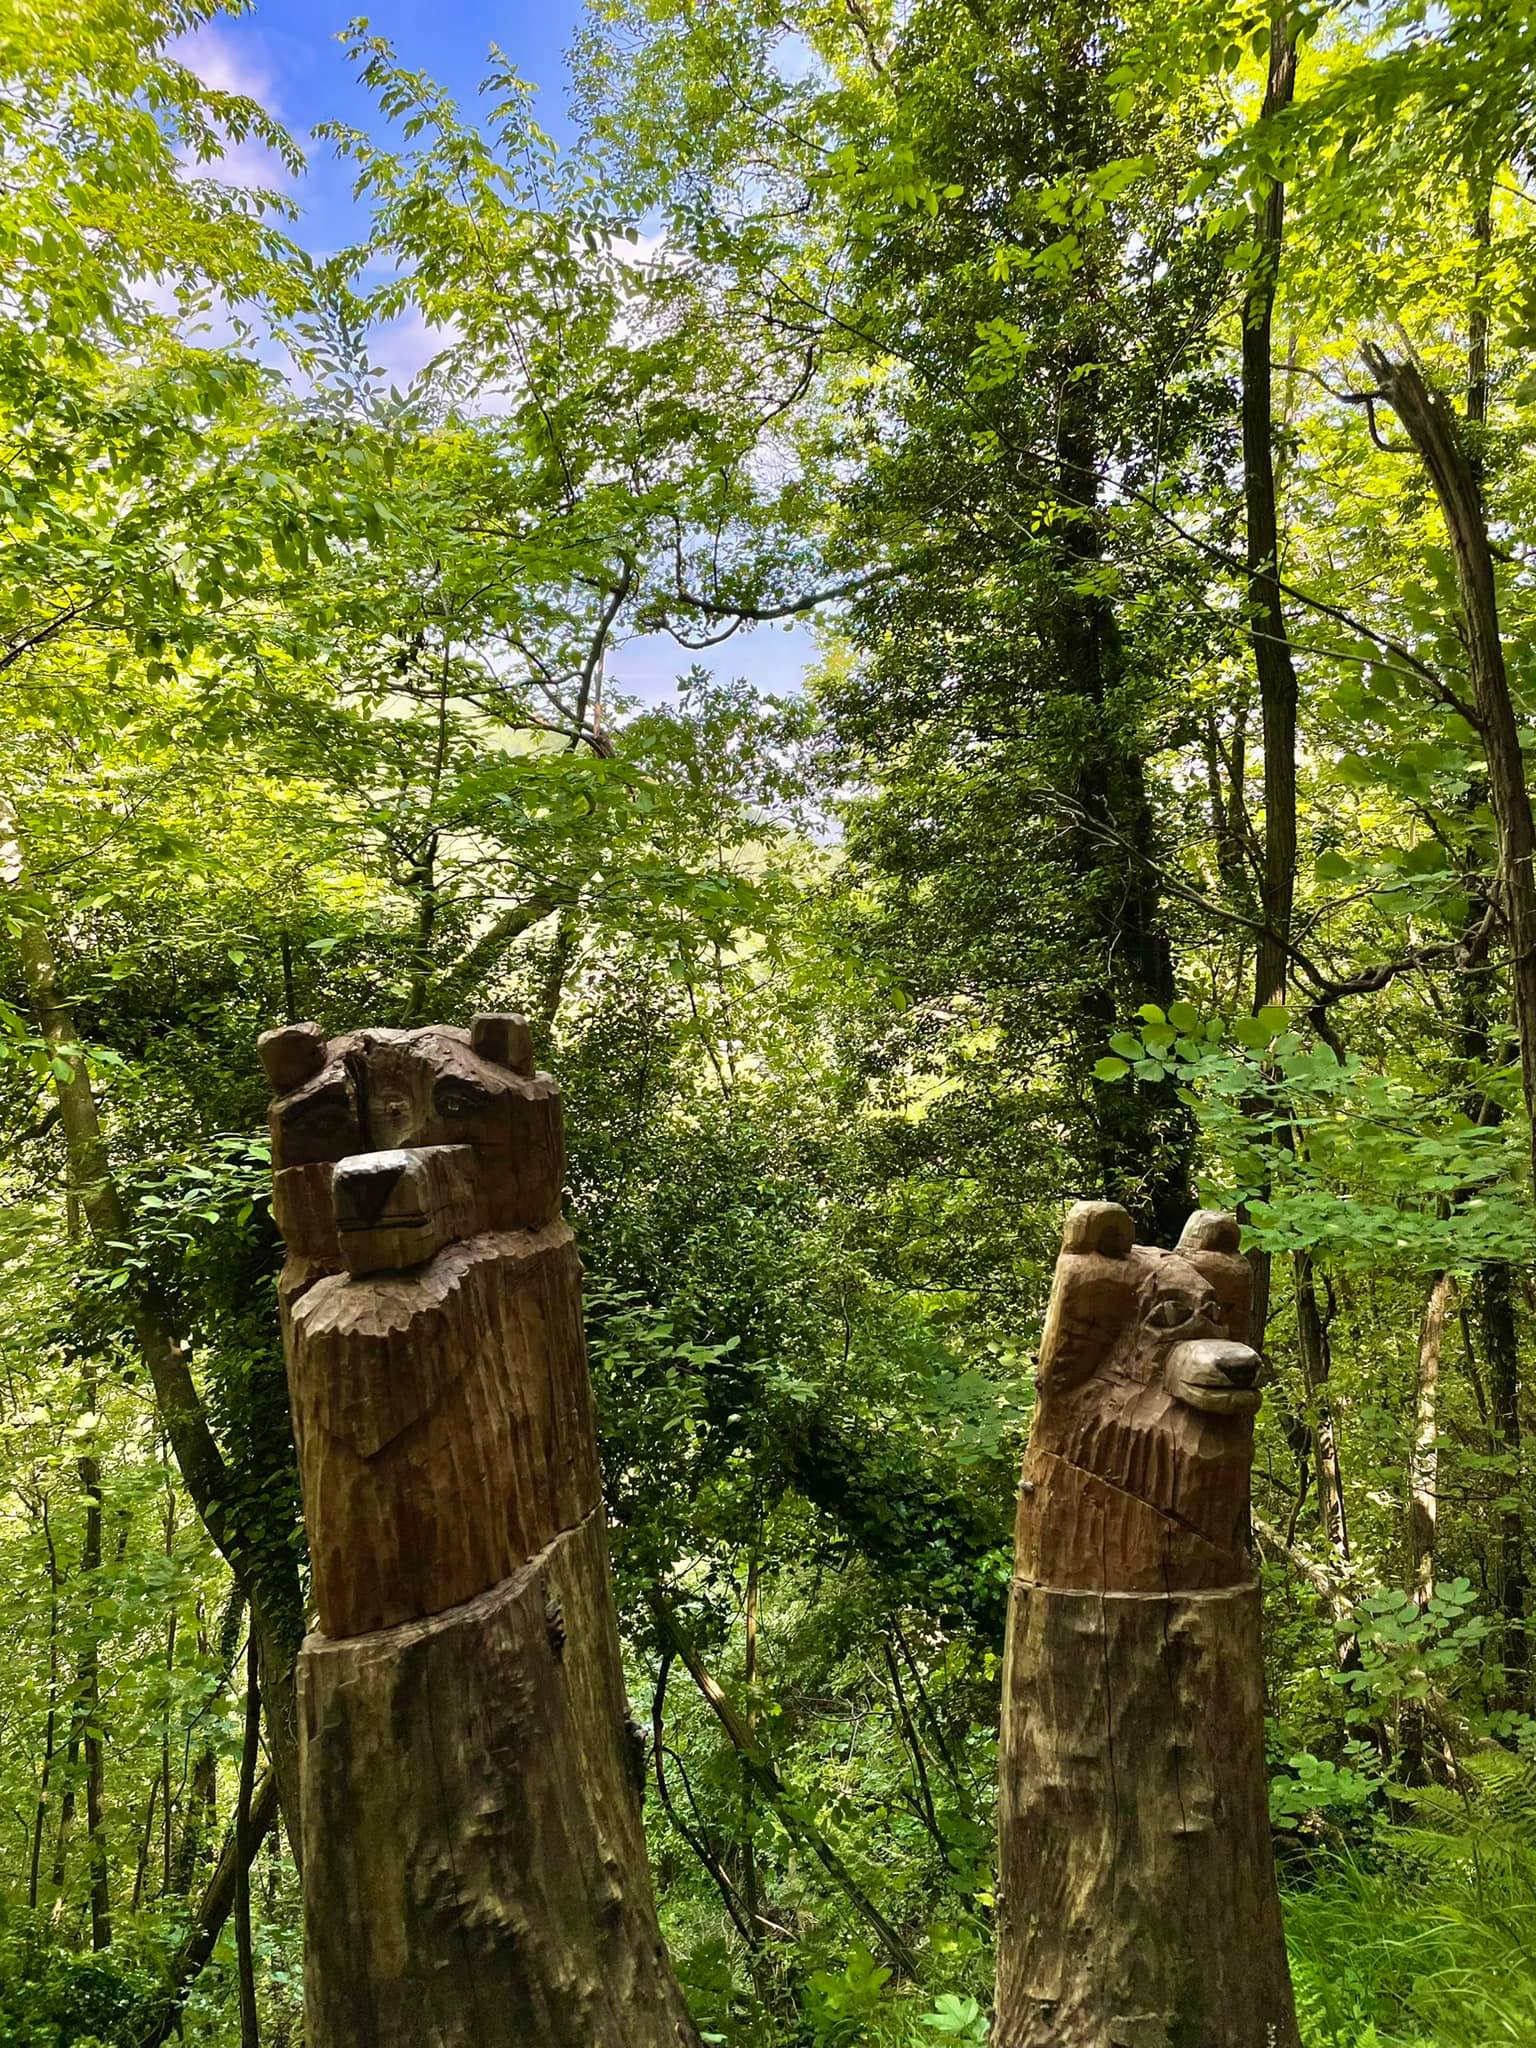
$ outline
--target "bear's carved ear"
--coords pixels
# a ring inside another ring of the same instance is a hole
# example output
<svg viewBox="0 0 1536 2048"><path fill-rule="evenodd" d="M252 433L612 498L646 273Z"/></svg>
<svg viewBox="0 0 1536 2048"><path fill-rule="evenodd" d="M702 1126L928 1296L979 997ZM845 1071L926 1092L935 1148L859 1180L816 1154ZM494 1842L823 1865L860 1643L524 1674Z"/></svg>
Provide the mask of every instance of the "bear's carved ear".
<svg viewBox="0 0 1536 2048"><path fill-rule="evenodd" d="M1218 1210L1199 1210L1190 1216L1180 1236L1178 1248L1182 1252L1201 1251L1237 1255L1241 1247L1241 1227L1237 1217L1229 1212Z"/></svg>
<svg viewBox="0 0 1536 2048"><path fill-rule="evenodd" d="M1064 1253L1093 1253L1116 1258L1127 1256L1135 1243L1136 1231L1133 1219L1121 1205L1105 1201L1079 1201L1069 1210L1063 1226L1062 1249Z"/></svg>
<svg viewBox="0 0 1536 2048"><path fill-rule="evenodd" d="M282 1096L292 1092L317 1075L327 1063L327 1043L324 1032L313 1021L275 1028L260 1035L257 1042L258 1055L275 1096Z"/></svg>
<svg viewBox="0 0 1536 2048"><path fill-rule="evenodd" d="M1081 1384L1095 1372L1134 1311L1138 1276L1135 1262L1128 1259L1137 1235L1132 1217L1116 1203L1083 1201L1072 1206L1063 1225L1061 1256L1058 1260L1039 1353L1036 1379L1045 1396Z"/></svg>

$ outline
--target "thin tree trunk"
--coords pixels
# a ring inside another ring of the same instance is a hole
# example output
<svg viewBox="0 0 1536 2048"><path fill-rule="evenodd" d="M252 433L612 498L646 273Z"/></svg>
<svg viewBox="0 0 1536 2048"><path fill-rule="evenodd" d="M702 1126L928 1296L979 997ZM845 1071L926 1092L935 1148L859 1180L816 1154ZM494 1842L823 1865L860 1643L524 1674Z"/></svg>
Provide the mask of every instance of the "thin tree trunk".
<svg viewBox="0 0 1536 2048"><path fill-rule="evenodd" d="M269 1554L261 1559L233 1504L238 1498L193 1379L187 1354L154 1294L129 1292L127 1306L132 1329L155 1395L159 1415L194 1508L249 1597L262 1657L264 1694L269 1702L269 1741L291 1847L299 1861L297 1720L293 1699L293 1667L304 1620L296 1573L287 1559L279 1566ZM103 1260L119 1265L129 1242L130 1227L110 1165L98 1107L86 1065L78 1052L73 1010L62 992L57 960L46 925L31 911L19 920L15 943L28 1000L53 1059L54 1086L66 1143L72 1187Z"/></svg>
<svg viewBox="0 0 1536 2048"><path fill-rule="evenodd" d="M1458 582L1462 631L1499 846L1498 903L1509 942L1523 1094L1531 1131L1533 1185L1536 1181L1536 877L1533 873L1536 834L1501 635L1496 580L1478 469L1467 450L1453 412L1440 393L1431 389L1413 361L1391 359L1375 344L1366 343L1363 355L1419 456L1437 498L1449 536Z"/></svg>
<svg viewBox="0 0 1536 2048"><path fill-rule="evenodd" d="M29 1861L28 1908L35 1912L38 1906L42 1847L47 1818L57 1734L58 1674L59 1577L56 1546L52 1535L47 1496L42 1495L40 1509L49 1567L49 1636L47 1698L43 1755Z"/></svg>
<svg viewBox="0 0 1536 2048"><path fill-rule="evenodd" d="M169 1995L135 2048L161 2048L177 2029L184 2003L199 1972L209 1959L234 1906L237 1872L244 1854L247 1867L279 1816L275 1777L268 1772L255 1787L251 1799L249 1825L244 1849L239 1845L234 1828L230 1830L217 1863L205 1887L191 1925L171 1965Z"/></svg>
<svg viewBox="0 0 1536 2048"><path fill-rule="evenodd" d="M1259 896L1263 922L1255 963L1254 1010L1286 1000L1298 840L1296 770L1298 687L1281 592L1278 507L1273 446L1273 313L1284 237L1285 187L1278 178L1269 183L1256 209L1253 226L1256 249L1243 306L1241 411L1246 529L1246 576L1250 639L1259 688L1263 762L1264 820ZM1293 103L1297 53L1286 5L1276 5L1271 20L1268 76L1260 121L1270 122ZM1248 1254L1254 1277L1249 1342L1263 1350L1272 1288L1271 1255L1257 1248Z"/></svg>
<svg viewBox="0 0 1536 2048"><path fill-rule="evenodd" d="M755 1743L757 1733L756 1693L760 1603L760 1570L758 1544L755 1531L749 1556L745 1599L745 1647L744 1678L747 1696L746 1723ZM754 1791L750 1776L742 1773L743 1836L743 1885L748 1911L755 1925L759 1917L760 1903L755 1848L752 1833Z"/></svg>
<svg viewBox="0 0 1536 2048"><path fill-rule="evenodd" d="M1417 1351L1414 1433L1409 1475L1409 1545L1413 1590L1421 1605L1427 1602L1434 1593L1438 1510L1438 1447L1439 1425L1438 1392L1445 1323L1452 1285L1450 1272L1440 1271L1433 1278L1422 1321Z"/></svg>
<svg viewBox="0 0 1536 2048"><path fill-rule="evenodd" d="M1520 1502L1522 1441L1519 1358L1510 1267L1502 1263L1485 1268L1478 1276L1476 1291L1479 1327L1488 1374L1491 1420L1510 1469L1502 1484L1506 1504L1500 1516L1498 1595L1503 1627L1502 1651L1506 1705L1524 1711L1529 1695L1529 1645L1526 1630L1528 1590L1525 1567L1524 1523Z"/></svg>
<svg viewBox="0 0 1536 2048"><path fill-rule="evenodd" d="M1298 1344L1307 1396L1319 1501L1325 1539L1336 1566L1342 1574L1350 1559L1347 1511L1340 1452L1330 1396L1331 1350L1328 1328L1318 1304L1315 1267L1310 1253L1293 1253Z"/></svg>
<svg viewBox="0 0 1536 2048"><path fill-rule="evenodd" d="M102 1474L94 1448L79 1457L77 1468L85 1500L85 1525L81 1564L81 1583L88 1610L86 1636L80 1659L79 1702L86 1775L87 1852L90 1871L90 1902L93 1951L105 1950L111 1944L110 1868L104 1831L105 1765L100 1706L100 1659L97 1632L97 1584L102 1566ZM94 1417L99 1393L93 1369L82 1373L81 1390L85 1413Z"/></svg>
<svg viewBox="0 0 1536 2048"><path fill-rule="evenodd" d="M863 1890L826 1838L798 1809L774 1765L754 1739L748 1725L703 1662L671 1606L657 1588L647 1596L664 1648L670 1649L684 1665L737 1752L744 1769L749 1772L789 1835L814 1855L875 1934L893 1966L908 1978L917 1975L916 1959L907 1943Z"/></svg>
<svg viewBox="0 0 1536 2048"><path fill-rule="evenodd" d="M904 1743L912 1762L918 1799L919 1816L942 1854L947 1846L940 1826L920 1740L907 1701L898 1663L889 1642L882 1637L881 1648L891 1682Z"/></svg>
<svg viewBox="0 0 1536 2048"><path fill-rule="evenodd" d="M1257 247L1243 308L1242 413L1249 630L1259 684L1263 734L1265 827L1260 897L1266 929L1259 940L1254 1007L1285 1002L1297 850L1296 747L1298 688L1280 589L1279 534L1273 447L1272 323L1284 229L1285 188L1275 179L1268 185L1253 222ZM1260 119L1269 123L1293 102L1296 72L1296 51L1287 10L1282 4L1273 12L1267 87Z"/></svg>
<svg viewBox="0 0 1536 2048"><path fill-rule="evenodd" d="M253 1836L252 1805L260 1740L261 1710L258 1651L253 1633L248 1642L245 1722L234 1831L236 1858L234 1911L236 1916L238 1995L241 2048L260 2048L251 1921L249 1869L258 1845Z"/></svg>

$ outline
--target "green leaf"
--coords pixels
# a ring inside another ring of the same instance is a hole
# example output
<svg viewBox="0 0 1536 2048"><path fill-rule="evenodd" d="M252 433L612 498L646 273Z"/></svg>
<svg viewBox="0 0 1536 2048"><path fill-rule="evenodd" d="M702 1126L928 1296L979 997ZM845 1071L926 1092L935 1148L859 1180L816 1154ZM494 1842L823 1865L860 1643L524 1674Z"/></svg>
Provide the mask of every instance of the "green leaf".
<svg viewBox="0 0 1536 2048"><path fill-rule="evenodd" d="M1128 1063L1123 1059L1107 1056L1097 1060L1092 1072L1099 1081L1112 1082L1122 1079L1130 1070Z"/></svg>

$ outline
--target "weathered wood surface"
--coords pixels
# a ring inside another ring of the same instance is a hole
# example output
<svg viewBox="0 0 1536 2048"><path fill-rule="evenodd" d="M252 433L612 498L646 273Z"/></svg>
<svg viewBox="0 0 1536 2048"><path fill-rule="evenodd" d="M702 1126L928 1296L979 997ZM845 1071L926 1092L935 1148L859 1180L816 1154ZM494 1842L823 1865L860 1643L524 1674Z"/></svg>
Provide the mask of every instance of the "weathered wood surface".
<svg viewBox="0 0 1536 2048"><path fill-rule="evenodd" d="M1069 1218L1042 1339L1038 1370L1039 1403L1023 1468L1016 1532L1016 1571L1023 1579L1066 1587L1167 1592L1235 1584L1248 1578L1247 1520L1258 1358L1246 1342L1251 1269L1238 1252L1236 1222L1207 1212L1192 1219L1176 1251L1133 1244L1129 1217L1114 1205L1084 1203Z"/></svg>
<svg viewBox="0 0 1536 2048"><path fill-rule="evenodd" d="M289 1346L293 1405L320 1627L328 1637L351 1636L435 1613L493 1586L594 1510L601 1498L580 1307L580 1268L571 1231L562 1223L538 1233L483 1234L446 1246L430 1262L407 1273L375 1274L366 1285L343 1273L317 1280L292 1307Z"/></svg>
<svg viewBox="0 0 1536 2048"><path fill-rule="evenodd" d="M305 1874L306 2040L323 2048L698 2048L661 1939L652 1897L609 1574L575 1244L559 1214L564 1158L558 1087L534 1069L524 1020L489 1015L470 1030L364 1031L328 1041L311 1025L268 1034L261 1055L280 1094L272 1109L275 1211L289 1250L279 1293L319 1624L300 1656Z"/></svg>
<svg viewBox="0 0 1536 2048"><path fill-rule="evenodd" d="M1009 1626L1000 1764L1002 1843L995 2048L1298 2048L1266 1809L1259 1595L1254 1586L1173 1595L1074 1593L1016 1584Z"/></svg>
<svg viewBox="0 0 1536 2048"><path fill-rule="evenodd" d="M1298 2048L1267 1817L1259 1606L1246 1542L1258 1358L1246 1342L1250 1279L1234 1218L1198 1213L1173 1251L1136 1245L1130 1216L1114 1205L1083 1203L1068 1216L1040 1350L1038 1404L1023 1467L1004 1679L999 1771L1000 1867L995 2048Z"/></svg>
<svg viewBox="0 0 1536 2048"><path fill-rule="evenodd" d="M306 2014L312 2042L403 2048L697 2048L655 1921L609 1596L602 1518L596 1510L497 1588L428 1621L340 1642L311 1638L302 1665L306 1838L318 1845L307 1879Z"/></svg>

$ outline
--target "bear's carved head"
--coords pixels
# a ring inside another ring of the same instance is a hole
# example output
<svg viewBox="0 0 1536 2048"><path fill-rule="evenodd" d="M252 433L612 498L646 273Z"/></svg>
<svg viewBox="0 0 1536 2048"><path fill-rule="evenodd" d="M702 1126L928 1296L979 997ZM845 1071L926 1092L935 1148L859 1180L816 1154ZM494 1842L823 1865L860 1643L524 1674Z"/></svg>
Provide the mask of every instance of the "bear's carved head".
<svg viewBox="0 0 1536 2048"><path fill-rule="evenodd" d="M468 1032L440 1025L411 1030L373 1029L327 1038L311 1023L264 1033L258 1048L275 1096L270 1115L276 1217L291 1257L309 1267L363 1274L413 1268L451 1243L488 1231L539 1231L558 1217L565 1168L558 1087L548 1075L535 1073L530 1033L520 1016L478 1015Z"/></svg>
<svg viewBox="0 0 1536 2048"><path fill-rule="evenodd" d="M1133 1220L1118 1204L1083 1202L1067 1217L1039 1354L1037 1410L1026 1459L1019 1517L1019 1571L1044 1583L1130 1591L1223 1585L1247 1578L1246 1525L1260 1358L1247 1341L1252 1279L1235 1218L1219 1211L1197 1212L1172 1250L1136 1244Z"/></svg>

